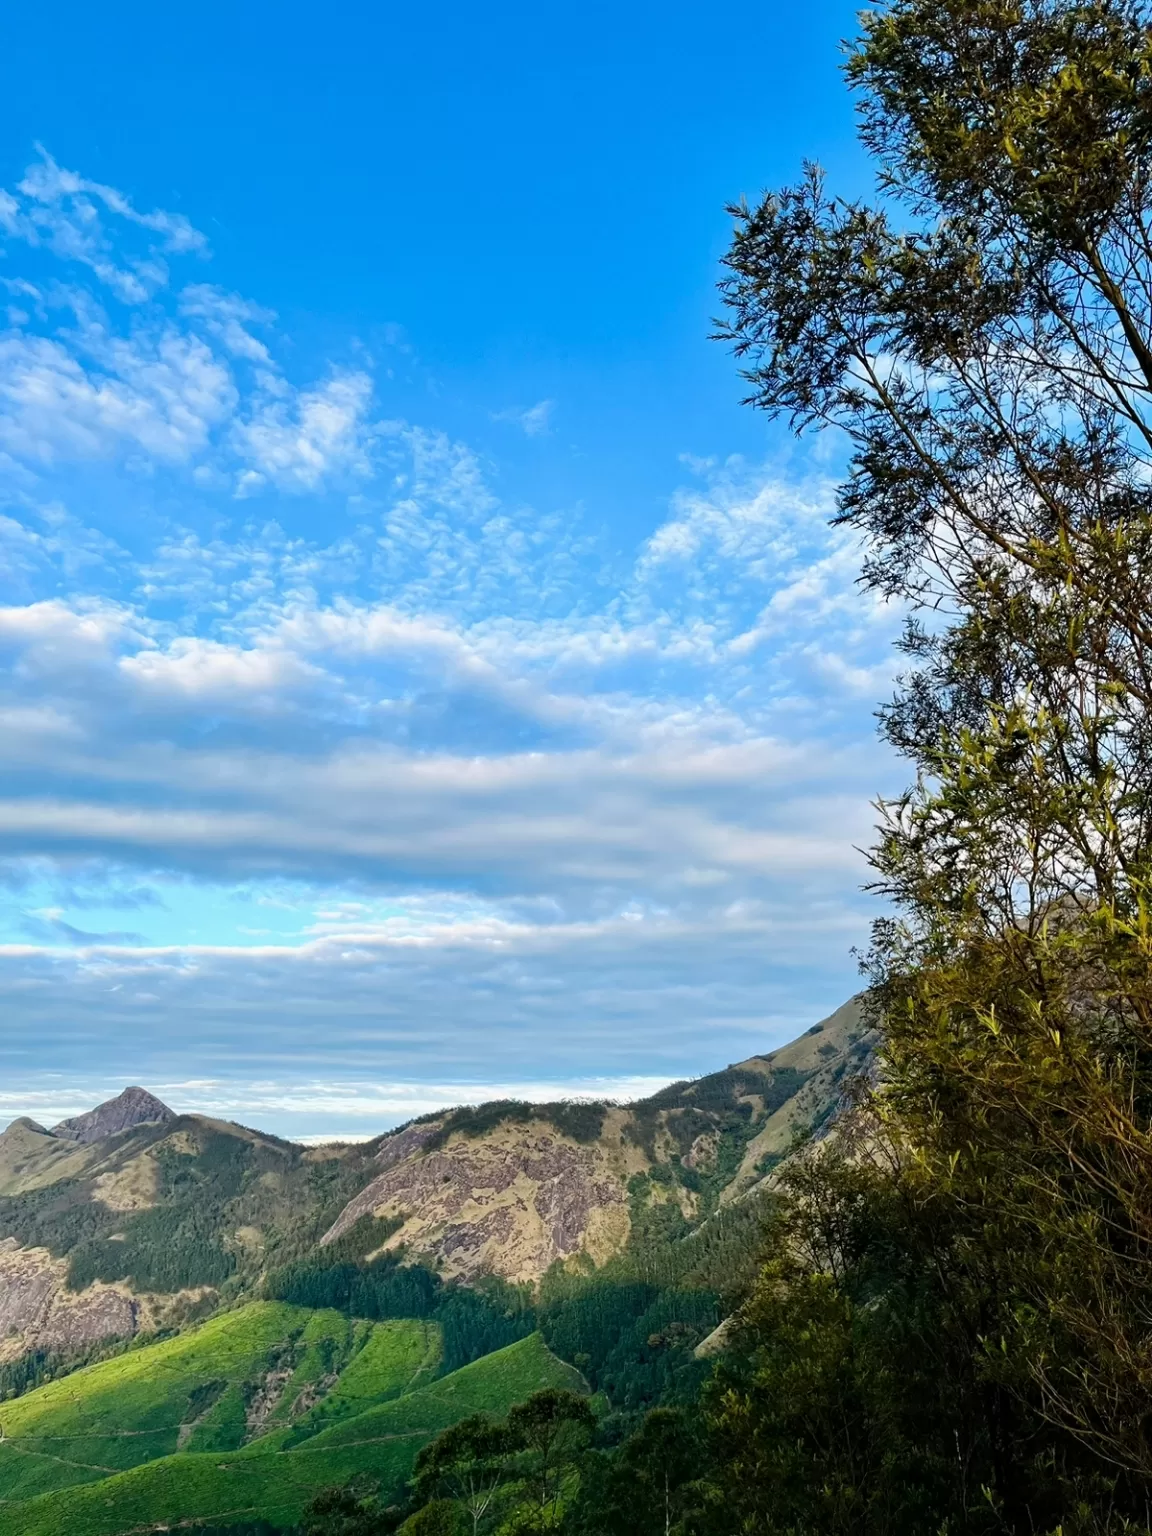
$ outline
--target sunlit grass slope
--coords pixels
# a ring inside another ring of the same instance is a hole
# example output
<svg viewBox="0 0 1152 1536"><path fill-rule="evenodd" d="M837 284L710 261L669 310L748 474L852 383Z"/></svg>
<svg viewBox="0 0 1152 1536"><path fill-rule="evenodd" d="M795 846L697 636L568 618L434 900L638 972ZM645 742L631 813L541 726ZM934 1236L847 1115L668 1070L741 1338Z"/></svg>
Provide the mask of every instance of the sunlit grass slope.
<svg viewBox="0 0 1152 1536"><path fill-rule="evenodd" d="M509 1408L544 1387L557 1386L579 1391L587 1389L579 1372L550 1353L538 1333L470 1364L421 1389L321 1431L306 1443L310 1449L332 1449L417 1432L438 1431L475 1412L502 1416Z"/></svg>
<svg viewBox="0 0 1152 1536"><path fill-rule="evenodd" d="M218 1317L191 1332L80 1370L0 1407L0 1499L6 1503L96 1480L178 1451L233 1451L254 1437L298 1419L308 1422L317 1414L311 1402L326 1393L337 1400L321 1424L399 1394L438 1358L438 1340L427 1324L406 1321L382 1324L354 1322L336 1312L313 1312L280 1303L257 1303Z"/></svg>
<svg viewBox="0 0 1152 1536"><path fill-rule="evenodd" d="M280 1433L268 1435L236 1453L186 1453L171 1455L110 1478L4 1507L0 1512L3 1536L118 1536L124 1532L198 1520L225 1523L262 1518L274 1524L292 1524L320 1489L363 1475L378 1481L385 1496L400 1492L421 1445L439 1431L474 1411L501 1415L532 1392L548 1386L583 1387L578 1373L551 1354L535 1334L434 1382L327 1427L301 1443L285 1449Z"/></svg>

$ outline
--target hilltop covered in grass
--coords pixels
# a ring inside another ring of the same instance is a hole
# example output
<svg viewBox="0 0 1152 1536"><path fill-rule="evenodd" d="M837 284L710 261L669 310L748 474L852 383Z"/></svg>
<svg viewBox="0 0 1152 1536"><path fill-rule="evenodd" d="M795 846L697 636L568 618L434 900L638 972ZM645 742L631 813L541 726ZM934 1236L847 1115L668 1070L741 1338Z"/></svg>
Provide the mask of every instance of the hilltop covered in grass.
<svg viewBox="0 0 1152 1536"><path fill-rule="evenodd" d="M231 1452L224 1447L164 1455L127 1470L35 1497L3 1503L0 1514L6 1536L105 1536L167 1524L217 1521L223 1524L259 1519L290 1526L323 1488L363 1478L387 1494L401 1496L420 1448L439 1432L475 1412L501 1416L533 1392L549 1386L587 1390L579 1373L553 1356L537 1334L422 1386L426 1360L420 1357L421 1338L407 1325L378 1325L346 1371L343 1392L334 1391L326 1402L327 1413L310 1421L314 1432L301 1439L274 1430ZM89 1388L98 1384L89 1421L102 1445L122 1432L118 1415L95 1406L106 1383L97 1370L88 1379L80 1372L76 1406L81 1415L89 1405ZM182 1377L192 1393L207 1371L219 1368L211 1339L201 1339L200 1372ZM371 1369L354 1365L366 1349L377 1351ZM270 1316L244 1320L253 1327L271 1327ZM364 1408L374 1395L390 1391L392 1399Z"/></svg>

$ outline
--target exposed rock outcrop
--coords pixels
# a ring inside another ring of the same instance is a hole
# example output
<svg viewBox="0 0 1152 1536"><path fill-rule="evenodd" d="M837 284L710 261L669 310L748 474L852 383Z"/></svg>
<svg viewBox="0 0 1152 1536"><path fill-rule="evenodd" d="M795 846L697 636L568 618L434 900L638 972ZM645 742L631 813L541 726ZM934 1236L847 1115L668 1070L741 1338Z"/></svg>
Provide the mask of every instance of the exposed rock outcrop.
<svg viewBox="0 0 1152 1536"><path fill-rule="evenodd" d="M472 1113L461 1111L408 1125L377 1143L375 1174L321 1239L329 1245L366 1215L401 1223L383 1245L434 1265L444 1276L470 1280L490 1271L512 1281L536 1281L555 1263L581 1258L600 1264L627 1244L637 1203L675 1203L689 1223L763 1185L767 1173L786 1155L798 1132L816 1131L833 1115L851 1077L867 1069L875 1042L855 998L789 1045L700 1079L671 1085L651 1098L628 1106L600 1106L600 1126L567 1133L566 1106L489 1106Z"/></svg>
<svg viewBox="0 0 1152 1536"><path fill-rule="evenodd" d="M123 1288L98 1283L74 1294L66 1286L67 1263L42 1249L23 1249L10 1239L0 1241L0 1360L37 1348L60 1354L74 1354L107 1340L134 1337L142 1325L142 1303Z"/></svg>
<svg viewBox="0 0 1152 1536"><path fill-rule="evenodd" d="M648 1166L643 1154L622 1135L625 1111L610 1111L599 1139L584 1145L541 1122L499 1124L480 1139L454 1133L445 1144L426 1150L437 1126L411 1126L384 1141L377 1157L383 1170L348 1206L322 1240L330 1244L365 1214L404 1219L386 1245L432 1259L444 1275L468 1279L493 1271L513 1281L536 1281L555 1262L584 1252L600 1263L625 1244L630 1228L627 1188L628 1176Z"/></svg>
<svg viewBox="0 0 1152 1536"><path fill-rule="evenodd" d="M169 1121L176 1118L175 1113L156 1097L141 1087L134 1086L125 1089L121 1094L88 1112L61 1122L53 1128L52 1134L61 1139L81 1144L91 1144L143 1124Z"/></svg>

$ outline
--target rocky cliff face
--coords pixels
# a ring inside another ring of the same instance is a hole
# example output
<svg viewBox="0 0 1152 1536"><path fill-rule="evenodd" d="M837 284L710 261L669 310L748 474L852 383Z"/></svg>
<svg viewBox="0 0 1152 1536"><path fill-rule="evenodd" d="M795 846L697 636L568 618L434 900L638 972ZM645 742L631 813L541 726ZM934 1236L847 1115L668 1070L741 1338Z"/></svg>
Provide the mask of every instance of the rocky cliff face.
<svg viewBox="0 0 1152 1536"><path fill-rule="evenodd" d="M408 1250L433 1262L444 1277L470 1279L489 1272L515 1282L535 1282L553 1263L584 1254L599 1263L624 1246L630 1231L628 1179L649 1166L642 1150L626 1138L627 1112L615 1108L606 1114L594 1142L582 1144L543 1118L500 1122L480 1136L448 1132L445 1118L386 1139L376 1156L381 1171L349 1204L321 1241L333 1243L365 1214L403 1222L384 1247Z"/></svg>
<svg viewBox="0 0 1152 1536"><path fill-rule="evenodd" d="M622 1249L655 1206L674 1205L689 1227L767 1183L799 1131L819 1131L832 1120L847 1079L866 1070L875 1042L854 999L792 1044L695 1081L674 1084L651 1099L628 1106L483 1106L409 1125L371 1145L375 1173L323 1236L322 1244L334 1243L365 1215L399 1224L384 1246L432 1264L443 1276L471 1280L489 1272L517 1282L536 1282L553 1264L583 1258L598 1265Z"/></svg>
<svg viewBox="0 0 1152 1536"><path fill-rule="evenodd" d="M0 1241L0 1363L33 1348L68 1355L111 1340L132 1337L151 1319L146 1308L125 1288L97 1284L74 1293L67 1287L67 1263L43 1249L22 1249L11 1239Z"/></svg>
<svg viewBox="0 0 1152 1536"><path fill-rule="evenodd" d="M175 1113L152 1094L140 1087L133 1086L126 1089L115 1098L82 1115L62 1121L50 1133L60 1139L86 1145L91 1144L144 1124L161 1123L175 1119Z"/></svg>

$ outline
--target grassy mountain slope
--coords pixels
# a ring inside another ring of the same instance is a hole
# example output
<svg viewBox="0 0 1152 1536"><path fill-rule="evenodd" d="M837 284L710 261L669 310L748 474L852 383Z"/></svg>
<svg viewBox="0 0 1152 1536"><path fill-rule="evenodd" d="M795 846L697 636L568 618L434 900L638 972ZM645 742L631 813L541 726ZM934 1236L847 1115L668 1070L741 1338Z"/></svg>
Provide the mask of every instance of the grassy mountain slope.
<svg viewBox="0 0 1152 1536"><path fill-rule="evenodd" d="M491 1354L427 1386L322 1431L309 1442L312 1449L353 1445L431 1429L438 1431L473 1413L503 1414L508 1407L546 1386L564 1387L575 1391L588 1390L579 1372L549 1352L539 1332Z"/></svg>
<svg viewBox="0 0 1152 1536"><path fill-rule="evenodd" d="M313 1312L279 1303L256 1303L215 1318L192 1331L75 1372L6 1404L0 1422L0 1501L7 1502L96 1480L177 1451L233 1451L271 1430L293 1426L299 1434L310 1422L322 1425L400 1394L432 1368L440 1352L434 1326L410 1320L378 1324L353 1321L335 1312Z"/></svg>
<svg viewBox="0 0 1152 1536"><path fill-rule="evenodd" d="M295 1521L320 1489L361 1476L378 1481L385 1495L400 1493L421 1445L441 1429L476 1411L501 1415L532 1392L546 1386L582 1387L580 1375L550 1354L539 1335L533 1335L456 1372L324 1430L302 1444L281 1450L277 1435L266 1436L234 1454L215 1452L171 1455L94 1483L4 1506L0 1516L6 1536L118 1536L122 1532L200 1520L228 1523L259 1518L286 1525Z"/></svg>
<svg viewBox="0 0 1152 1536"><path fill-rule="evenodd" d="M745 1146L739 1167L720 1199L725 1203L738 1198L766 1176L787 1153L797 1134L820 1129L834 1112L847 1080L868 1072L878 1034L866 1025L860 999L855 997L794 1041L765 1057L739 1064L746 1068L762 1064L770 1070L794 1072L802 1080L796 1093L765 1117Z"/></svg>
<svg viewBox="0 0 1152 1536"><path fill-rule="evenodd" d="M31 1120L23 1117L9 1125L0 1140L0 1192L9 1195L21 1194L65 1178L81 1175L98 1159L98 1154L88 1147L57 1138Z"/></svg>

